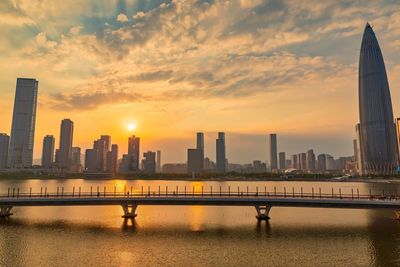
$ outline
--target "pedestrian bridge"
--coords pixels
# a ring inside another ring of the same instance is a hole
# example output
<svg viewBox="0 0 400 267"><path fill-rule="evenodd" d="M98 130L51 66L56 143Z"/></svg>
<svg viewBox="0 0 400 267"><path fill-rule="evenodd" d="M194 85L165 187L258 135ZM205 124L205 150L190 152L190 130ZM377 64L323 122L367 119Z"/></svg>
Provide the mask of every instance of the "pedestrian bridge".
<svg viewBox="0 0 400 267"><path fill-rule="evenodd" d="M294 187L290 193L285 190L277 193L276 189L272 192L265 191L261 192L257 190L253 192L239 190L235 191L224 191L220 190L216 191L211 190L206 192L202 188L201 192L189 191L185 189L180 192L177 187L175 191L162 190L159 186L157 190L153 190L149 187L147 191L143 189L136 191L132 189L121 192L111 192L104 190L99 192L99 186L95 191L92 187L89 193L73 188L72 192L64 192L63 188L57 188L56 192L47 192L47 188L41 189L40 193L33 193L31 188L29 192L22 193L19 189L8 189L7 194L0 194L0 217L7 217L12 215L12 209L19 207L50 206L97 206L116 205L122 207L124 218L136 218L136 208L141 205L151 205L155 206L166 205L174 205L178 206L187 205L216 206L250 206L255 208L257 220L270 220L269 213L272 207L334 208L353 209L382 209L393 210L397 215L400 220L400 196L391 194L374 194L362 195L352 190L350 194L342 194L340 188L338 193L332 190L331 194L322 193L320 188L318 192L302 192L295 192Z"/></svg>

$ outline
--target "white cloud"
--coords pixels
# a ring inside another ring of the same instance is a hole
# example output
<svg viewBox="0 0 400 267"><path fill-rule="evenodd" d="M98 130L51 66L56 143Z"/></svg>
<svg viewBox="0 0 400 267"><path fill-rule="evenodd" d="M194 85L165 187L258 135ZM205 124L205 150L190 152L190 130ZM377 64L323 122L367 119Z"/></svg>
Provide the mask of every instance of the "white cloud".
<svg viewBox="0 0 400 267"><path fill-rule="evenodd" d="M125 14L121 13L119 15L118 13L117 20L117 21L122 22L128 22L129 20L127 16Z"/></svg>

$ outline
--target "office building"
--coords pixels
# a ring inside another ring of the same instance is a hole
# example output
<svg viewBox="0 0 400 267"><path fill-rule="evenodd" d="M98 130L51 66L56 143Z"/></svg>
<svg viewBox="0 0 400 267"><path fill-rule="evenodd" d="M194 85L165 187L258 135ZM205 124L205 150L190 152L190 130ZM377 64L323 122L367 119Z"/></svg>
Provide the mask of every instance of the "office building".
<svg viewBox="0 0 400 267"><path fill-rule="evenodd" d="M116 144L112 144L111 149L112 150L107 152L107 156L106 163L107 161L106 167L106 171L111 173L116 174L118 169L118 145Z"/></svg>
<svg viewBox="0 0 400 267"><path fill-rule="evenodd" d="M106 157L107 153L106 144L106 140L102 139L97 139L99 140L95 140L93 145L93 149L97 151L97 169L100 171L105 171L106 169Z"/></svg>
<svg viewBox="0 0 400 267"><path fill-rule="evenodd" d="M306 153L301 153L298 155L299 161L299 169L304 170L308 169L307 168L307 157Z"/></svg>
<svg viewBox="0 0 400 267"><path fill-rule="evenodd" d="M298 169L296 170L300 169L299 164L299 158L297 154L295 154L291 156L291 163L292 163L291 165L293 169Z"/></svg>
<svg viewBox="0 0 400 267"><path fill-rule="evenodd" d="M317 158L318 164L318 169L319 171L323 171L327 170L327 168L326 155L324 154L320 154L320 156L319 154Z"/></svg>
<svg viewBox="0 0 400 267"><path fill-rule="evenodd" d="M63 119L61 123L60 137L60 141L58 162L58 167L62 169L68 170L70 168L71 162L72 151L73 135L73 122L69 119Z"/></svg>
<svg viewBox="0 0 400 267"><path fill-rule="evenodd" d="M359 103L361 154L362 163L365 173L372 174L390 174L394 173L398 162L397 157L397 149L396 134L393 115L389 85L384 62L380 47L372 27L367 23L364 32L361 45L359 64Z"/></svg>
<svg viewBox="0 0 400 267"><path fill-rule="evenodd" d="M195 148L197 149L188 149L188 156L187 165L188 173L198 173L202 172L202 163L201 165L202 159L202 151L203 150Z"/></svg>
<svg viewBox="0 0 400 267"><path fill-rule="evenodd" d="M306 162L307 164L306 169L310 171L314 171L315 169L315 162L316 160L315 155L313 149L309 149L306 154Z"/></svg>
<svg viewBox="0 0 400 267"><path fill-rule="evenodd" d="M271 171L277 170L278 169L277 150L277 135L275 134L270 134L269 137L269 145L270 165Z"/></svg>
<svg viewBox="0 0 400 267"><path fill-rule="evenodd" d="M286 168L286 159L285 152L279 152L279 169L281 170L285 170Z"/></svg>
<svg viewBox="0 0 400 267"><path fill-rule="evenodd" d="M101 135L101 138L100 139L104 141L105 145L105 149L106 153L108 151L110 151L111 141L111 136L107 135Z"/></svg>
<svg viewBox="0 0 400 267"><path fill-rule="evenodd" d="M326 157L326 169L329 170L335 170L336 168L335 160L334 160L333 156L329 155L325 155Z"/></svg>
<svg viewBox="0 0 400 267"><path fill-rule="evenodd" d="M98 168L98 151L95 149L86 149L85 154L85 170L89 172L96 172L100 171Z"/></svg>
<svg viewBox="0 0 400 267"><path fill-rule="evenodd" d="M43 140L42 159L42 168L44 168L48 169L52 167L54 163L54 155L55 143L55 139L53 135L46 135Z"/></svg>
<svg viewBox="0 0 400 267"><path fill-rule="evenodd" d="M156 172L158 172L158 173L162 171L161 166L162 166L161 161L161 151L159 150L157 150L156 157Z"/></svg>
<svg viewBox="0 0 400 267"><path fill-rule="evenodd" d="M130 137L129 136L128 145L128 156L129 156L131 161L129 165L130 165L129 168L130 171L137 171L139 170L140 150L140 138L134 135Z"/></svg>
<svg viewBox="0 0 400 267"><path fill-rule="evenodd" d="M226 171L226 167L227 163L226 160L225 141L225 133L221 132L219 132L218 135L218 139L216 139L216 171L220 173L225 173Z"/></svg>
<svg viewBox="0 0 400 267"><path fill-rule="evenodd" d="M0 133L0 169L3 169L7 168L8 162L9 144L9 139L10 139L8 135L4 133Z"/></svg>
<svg viewBox="0 0 400 267"><path fill-rule="evenodd" d="M13 114L12 123L9 152L9 164L11 168L24 168L32 166L34 145L35 126L37 105L38 85L38 81L34 79L18 78L17 80Z"/></svg>
<svg viewBox="0 0 400 267"><path fill-rule="evenodd" d="M144 159L142 160L143 170L144 172L149 173L155 173L156 169L156 152L148 151L144 153L143 154Z"/></svg>
<svg viewBox="0 0 400 267"><path fill-rule="evenodd" d="M200 150L201 150L201 170L205 169L204 168L204 133L200 132L198 132L197 135L197 143L196 148Z"/></svg>

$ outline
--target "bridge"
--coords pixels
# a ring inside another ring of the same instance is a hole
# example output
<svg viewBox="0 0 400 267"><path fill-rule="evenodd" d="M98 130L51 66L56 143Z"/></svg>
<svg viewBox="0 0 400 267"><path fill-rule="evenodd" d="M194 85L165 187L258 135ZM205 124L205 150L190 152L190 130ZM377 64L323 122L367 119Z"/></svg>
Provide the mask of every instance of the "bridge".
<svg viewBox="0 0 400 267"><path fill-rule="evenodd" d="M255 208L257 220L270 220L269 214L272 207L334 208L353 209L380 209L393 210L400 221L400 197L396 194L371 194L360 194L357 189L356 193L352 188L351 193L343 194L340 188L338 193L333 191L329 194L315 191L305 193L301 187L301 192L295 192L294 187L290 193L284 188L284 192L277 192L275 187L273 192L268 192L265 187L264 192L257 190L253 192L240 190L234 191L222 191L221 187L216 191L211 190L204 193L203 186L200 192L186 189L169 191L167 186L162 192L160 187L156 190L151 190L149 186L147 192L142 186L141 190L126 190L118 193L115 187L113 192L104 190L100 191L98 186L96 191L91 187L90 192L82 192L80 186L78 191L73 188L72 192L64 192L64 188L58 188L56 192L47 192L47 188L41 188L40 193L33 193L31 188L29 192L22 193L18 188L9 188L7 194L0 194L0 217L8 217L12 215L12 208L17 207L50 206L101 206L114 205L122 207L124 218L135 218L137 206L144 205L162 206L169 205L181 206L185 205L218 206L249 206Z"/></svg>

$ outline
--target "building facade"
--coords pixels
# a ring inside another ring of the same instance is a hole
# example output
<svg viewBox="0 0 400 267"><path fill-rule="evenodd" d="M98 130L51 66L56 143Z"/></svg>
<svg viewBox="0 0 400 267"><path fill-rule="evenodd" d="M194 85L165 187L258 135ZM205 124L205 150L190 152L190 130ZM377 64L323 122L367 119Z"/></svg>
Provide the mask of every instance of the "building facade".
<svg viewBox="0 0 400 267"><path fill-rule="evenodd" d="M277 149L277 135L275 134L270 134L269 137L269 149L270 161L270 165L271 171L277 170L278 168Z"/></svg>
<svg viewBox="0 0 400 267"><path fill-rule="evenodd" d="M380 47L372 27L367 23L364 32L361 45L359 64L359 89L358 87L359 96L360 134L361 154L363 172L370 174L393 174L398 163L397 154L397 146L395 129L391 98L384 60L381 51Z"/></svg>
<svg viewBox="0 0 400 267"><path fill-rule="evenodd" d="M60 138L59 152L58 159L58 167L65 170L69 170L71 163L72 150L73 136L73 132L74 126L73 122L69 119L63 119L61 123Z"/></svg>
<svg viewBox="0 0 400 267"><path fill-rule="evenodd" d="M225 173L226 171L226 160L225 141L225 133L221 132L218 133L218 137L216 140L216 171L220 173Z"/></svg>
<svg viewBox="0 0 400 267"><path fill-rule="evenodd" d="M9 164L11 168L24 168L32 166L33 158L35 128L37 104L38 86L38 81L35 79L18 78L17 80L15 98L12 123L9 152Z"/></svg>
<svg viewBox="0 0 400 267"><path fill-rule="evenodd" d="M9 143L10 139L8 135L4 133L0 133L0 169L4 169L8 167L8 159L9 147Z"/></svg>
<svg viewBox="0 0 400 267"><path fill-rule="evenodd" d="M46 135L43 140L42 157L42 168L48 169L52 167L54 163L54 155L55 143L55 139L53 135Z"/></svg>

